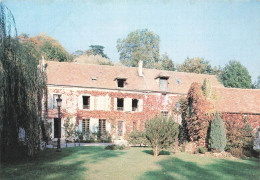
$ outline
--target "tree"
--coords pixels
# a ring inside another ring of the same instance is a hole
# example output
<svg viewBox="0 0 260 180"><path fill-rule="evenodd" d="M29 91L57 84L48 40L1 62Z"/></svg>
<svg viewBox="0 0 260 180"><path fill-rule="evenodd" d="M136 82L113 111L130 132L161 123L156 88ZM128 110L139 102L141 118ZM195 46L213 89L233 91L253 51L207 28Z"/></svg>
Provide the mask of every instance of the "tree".
<svg viewBox="0 0 260 180"><path fill-rule="evenodd" d="M254 84L254 88L256 89L260 89L260 74L257 78L257 80Z"/></svg>
<svg viewBox="0 0 260 180"><path fill-rule="evenodd" d="M0 78L0 124L1 161L10 161L20 157L24 151L28 156L33 157L37 154L41 139L41 136L44 136L44 131L41 131L43 126L42 111L42 103L46 104L46 100L42 97L47 96L46 77L45 73L38 67L38 58L35 48L31 44L25 43L21 43L16 39L17 35L13 16L6 6L0 1ZM19 140L19 132L25 132L24 142L22 144Z"/></svg>
<svg viewBox="0 0 260 180"><path fill-rule="evenodd" d="M67 143L73 136L76 130L76 125L72 123L71 122L71 116L68 116L65 120L64 124L65 132L65 136L66 146L67 148Z"/></svg>
<svg viewBox="0 0 260 180"><path fill-rule="evenodd" d="M190 58L188 57L184 62L184 63L178 66L178 71L181 72L186 72L202 74L215 74L215 71L209 63L209 61L206 61L202 58L197 57L195 58Z"/></svg>
<svg viewBox="0 0 260 180"><path fill-rule="evenodd" d="M174 71L176 70L175 66L173 62L169 57L167 53L164 53L162 56L160 62L161 60L161 65L163 70Z"/></svg>
<svg viewBox="0 0 260 180"><path fill-rule="evenodd" d="M203 95L208 99L210 99L212 95L212 91L211 84L210 80L208 78L204 79L204 81L202 87Z"/></svg>
<svg viewBox="0 0 260 180"><path fill-rule="evenodd" d="M224 68L222 73L220 76L220 78L222 82L225 87L242 88L252 88L251 76L250 75L247 69L238 61L230 61Z"/></svg>
<svg viewBox="0 0 260 180"><path fill-rule="evenodd" d="M206 146L208 129L209 128L209 124L212 119L211 114L214 110L213 108L213 104L204 97L203 94L202 89L200 84L196 83L192 83L192 84L187 95L185 103L182 106L182 108L183 128L187 128L182 131L188 133L188 139L198 144L198 146Z"/></svg>
<svg viewBox="0 0 260 180"><path fill-rule="evenodd" d="M104 52L104 46L98 45L91 45L89 50L86 51L86 54L90 56L91 55L95 55L93 56L99 55L107 59L109 59L108 57Z"/></svg>
<svg viewBox="0 0 260 180"><path fill-rule="evenodd" d="M145 124L146 130L145 134L148 141L151 145L153 149L154 156L157 157L162 149L168 147L174 143L176 138L178 137L179 129L179 125L172 120L174 119L170 118L168 119L157 116L155 116L155 117L149 120L147 120Z"/></svg>
<svg viewBox="0 0 260 180"><path fill-rule="evenodd" d="M213 122L211 124L210 132L209 143L209 147L214 150L214 149L218 151L218 152L222 152L224 149L226 145L226 136L224 124L221 118L220 117L218 112L216 112Z"/></svg>
<svg viewBox="0 0 260 180"><path fill-rule="evenodd" d="M159 50L159 42L160 40L158 35L147 29L142 29L144 30L137 30L128 34L128 36L124 39L118 39L117 44L117 49L120 54L120 60L124 65L134 67L138 66L138 63L141 59L143 62L143 66L147 68L154 68L156 63L158 63L159 59L160 59Z"/></svg>

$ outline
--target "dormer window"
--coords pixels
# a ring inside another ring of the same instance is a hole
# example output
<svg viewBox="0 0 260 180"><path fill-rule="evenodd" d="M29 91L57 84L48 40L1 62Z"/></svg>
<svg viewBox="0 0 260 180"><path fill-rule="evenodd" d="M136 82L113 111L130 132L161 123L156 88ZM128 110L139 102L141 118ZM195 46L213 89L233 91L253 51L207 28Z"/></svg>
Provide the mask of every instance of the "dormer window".
<svg viewBox="0 0 260 180"><path fill-rule="evenodd" d="M124 78L117 78L117 86L120 88L124 88L126 84L126 79Z"/></svg>
<svg viewBox="0 0 260 180"><path fill-rule="evenodd" d="M161 90L167 90L168 86L168 77L160 77L159 81L159 85Z"/></svg>

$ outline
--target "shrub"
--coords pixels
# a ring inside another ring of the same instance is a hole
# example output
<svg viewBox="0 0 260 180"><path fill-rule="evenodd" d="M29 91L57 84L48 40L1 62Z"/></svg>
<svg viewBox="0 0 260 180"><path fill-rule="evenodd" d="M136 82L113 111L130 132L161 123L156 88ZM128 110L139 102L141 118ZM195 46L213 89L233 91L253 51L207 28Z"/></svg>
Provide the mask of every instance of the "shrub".
<svg viewBox="0 0 260 180"><path fill-rule="evenodd" d="M230 152L232 156L240 158L244 158L245 156L243 153L242 149L240 148L234 148L230 149Z"/></svg>
<svg viewBox="0 0 260 180"><path fill-rule="evenodd" d="M117 150L117 149L116 145L112 144L114 145L109 145L104 148L107 150Z"/></svg>
<svg viewBox="0 0 260 180"><path fill-rule="evenodd" d="M130 134L129 132L128 138L128 142L132 145L137 145L141 146L143 145L147 145L148 143L145 133L146 132L141 131L137 131L138 130L134 131L133 130Z"/></svg>
<svg viewBox="0 0 260 180"><path fill-rule="evenodd" d="M216 149L218 152L222 152L224 149L226 145L226 137L225 128L222 120L219 116L219 115L218 111L215 115L214 120L211 124L210 133L209 143L209 147L212 149Z"/></svg>
<svg viewBox="0 0 260 180"><path fill-rule="evenodd" d="M201 146L203 147L201 147L198 149L199 153L205 154L206 150L205 147Z"/></svg>
<svg viewBox="0 0 260 180"><path fill-rule="evenodd" d="M167 148L174 143L176 138L178 137L179 129L179 125L172 120L174 119L170 118L168 119L157 116L156 115L153 119L147 120L145 124L146 128L146 130L145 134L148 141L151 145L153 149L154 156L156 157L158 156L160 151L164 148Z"/></svg>

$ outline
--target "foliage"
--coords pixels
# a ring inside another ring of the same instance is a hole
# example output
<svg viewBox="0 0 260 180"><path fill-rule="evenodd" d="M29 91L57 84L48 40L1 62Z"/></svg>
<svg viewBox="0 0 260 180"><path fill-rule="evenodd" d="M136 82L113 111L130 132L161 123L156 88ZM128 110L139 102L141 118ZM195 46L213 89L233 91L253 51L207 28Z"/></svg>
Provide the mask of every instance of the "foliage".
<svg viewBox="0 0 260 180"><path fill-rule="evenodd" d="M203 147L199 147L198 152L199 150L199 153L205 154L206 150L205 147L201 146Z"/></svg>
<svg viewBox="0 0 260 180"><path fill-rule="evenodd" d="M251 76L250 75L247 69L238 61L230 61L224 68L222 73L220 76L220 78L222 82L225 87L242 88L252 88Z"/></svg>
<svg viewBox="0 0 260 180"><path fill-rule="evenodd" d="M16 38L16 32L14 20L11 13L1 1L0 6L0 70L0 116L1 160L6 161L11 161L19 155L23 157L22 151L20 151L22 145L28 156L33 157L37 154L41 139L45 135L41 128L43 127L42 104L46 104L46 100L42 97L47 95L47 93L45 73L39 68L37 59L39 58L34 47L27 43L21 44ZM19 130L23 129L25 133L24 143L19 143Z"/></svg>
<svg viewBox="0 0 260 180"><path fill-rule="evenodd" d="M114 65L110 60L105 58L100 55L90 55L84 54L80 56L75 58L74 61L75 62L79 63L92 64L105 65L109 65L113 66Z"/></svg>
<svg viewBox="0 0 260 180"><path fill-rule="evenodd" d="M160 60L161 64L161 68L157 68L157 69L161 69L171 71L175 71L176 69L175 65L172 60L172 58L171 60L166 52L165 54L163 54Z"/></svg>
<svg viewBox="0 0 260 180"><path fill-rule="evenodd" d="M256 89L260 89L260 76L258 76L256 82L254 84L254 88Z"/></svg>
<svg viewBox="0 0 260 180"><path fill-rule="evenodd" d="M86 51L86 54L89 55L95 55L93 56L99 55L103 57L104 58L109 59L108 57L104 52L104 46L98 45L91 45L89 50Z"/></svg>
<svg viewBox="0 0 260 180"><path fill-rule="evenodd" d="M138 145L140 146L149 144L148 143L148 142L146 138L145 132L136 130L131 132L128 135L128 140L129 144L134 145Z"/></svg>
<svg viewBox="0 0 260 180"><path fill-rule="evenodd" d="M107 150L122 150L126 149L126 146L124 144L120 145L119 145L111 144L113 145L109 145L104 148Z"/></svg>
<svg viewBox="0 0 260 180"><path fill-rule="evenodd" d="M212 89L210 80L207 78L205 79L204 80L202 87L203 94L207 99L211 99L212 95Z"/></svg>
<svg viewBox="0 0 260 180"><path fill-rule="evenodd" d="M46 60L64 62L71 61L72 59L72 57L66 50L58 41L51 37L43 33L43 34L38 35L33 37L27 38L22 38L20 35L20 39L22 43L26 42L32 44L36 49L40 55L41 56L45 56Z"/></svg>
<svg viewBox="0 0 260 180"><path fill-rule="evenodd" d="M172 117L168 119L162 117L156 116L155 117L151 119L146 121L145 126L146 130L145 135L146 133L146 137L150 145L152 146L153 150L154 156L157 157L162 149L165 148L166 148L173 144L178 136L179 130L179 125L173 121Z"/></svg>
<svg viewBox="0 0 260 180"><path fill-rule="evenodd" d="M206 99L203 95L202 88L201 90L201 85L197 83L192 83L192 84L187 95L186 100L182 107L182 113L183 127L187 129L183 131L186 131L189 138L192 142L196 142L200 146L204 146L206 145L208 129L209 127L209 123L212 119L213 106L211 102Z"/></svg>
<svg viewBox="0 0 260 180"><path fill-rule="evenodd" d="M209 147L214 150L215 148L218 152L222 152L224 149L226 145L226 137L225 128L222 120L219 116L219 115L218 111L215 115L213 122L211 123L210 134L209 143Z"/></svg>
<svg viewBox="0 0 260 180"><path fill-rule="evenodd" d="M212 68L212 67L209 63L209 61L206 61L202 58L198 57L194 58L190 58L188 57L184 62L183 64L178 65L178 71L181 72L186 72L202 74L216 74L218 71L216 67Z"/></svg>
<svg viewBox="0 0 260 180"><path fill-rule="evenodd" d="M117 49L120 54L120 63L121 61L123 65L134 67L138 66L138 63L141 59L143 62L143 66L147 68L154 68L156 64L159 60L160 59L159 50L159 42L160 40L158 35L147 29L142 29L144 30L137 30L128 34L128 36L124 39L118 39L117 44Z"/></svg>
<svg viewBox="0 0 260 180"><path fill-rule="evenodd" d="M71 141L75 135L76 130L77 126L73 123L71 123L71 116L67 116L67 117L64 122L63 126L64 126L65 134L66 148L67 146L67 142L70 140Z"/></svg>
<svg viewBox="0 0 260 180"><path fill-rule="evenodd" d="M226 130L226 137L227 141L226 150L230 151L231 149L238 148L244 150L250 151L253 150L253 146L254 138L252 126L248 119L242 114L235 114L237 115L231 114L233 115L227 114L222 114L222 118L225 124Z"/></svg>

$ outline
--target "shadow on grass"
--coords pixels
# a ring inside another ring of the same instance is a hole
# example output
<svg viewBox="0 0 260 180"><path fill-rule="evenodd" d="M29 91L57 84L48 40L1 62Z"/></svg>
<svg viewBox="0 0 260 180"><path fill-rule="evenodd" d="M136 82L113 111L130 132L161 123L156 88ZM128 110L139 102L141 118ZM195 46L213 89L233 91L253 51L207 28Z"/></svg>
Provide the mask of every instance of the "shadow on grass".
<svg viewBox="0 0 260 180"><path fill-rule="evenodd" d="M209 164L205 165L199 165L194 162L184 161L178 158L172 158L165 160L160 161L156 164L160 165L161 169L153 171L149 171L144 174L142 179L194 179L198 178L203 179L258 179L260 174L259 171L259 165L256 159L251 159L243 161L233 161L221 159L216 159L214 163Z"/></svg>
<svg viewBox="0 0 260 180"><path fill-rule="evenodd" d="M109 158L117 157L125 153L120 151L108 151L103 148L105 147L78 147L74 148L64 148L60 153L53 149L48 149L45 151L41 152L37 158L31 161L17 162L14 164L6 164L2 165L0 175L0 179L86 179L85 175L86 176L88 169L86 166L93 163L97 163L105 160Z"/></svg>
<svg viewBox="0 0 260 180"><path fill-rule="evenodd" d="M159 155L168 155L172 154L168 151L163 150L161 151L160 151ZM146 153L147 154L154 155L153 152L153 150L143 150L142 152Z"/></svg>

